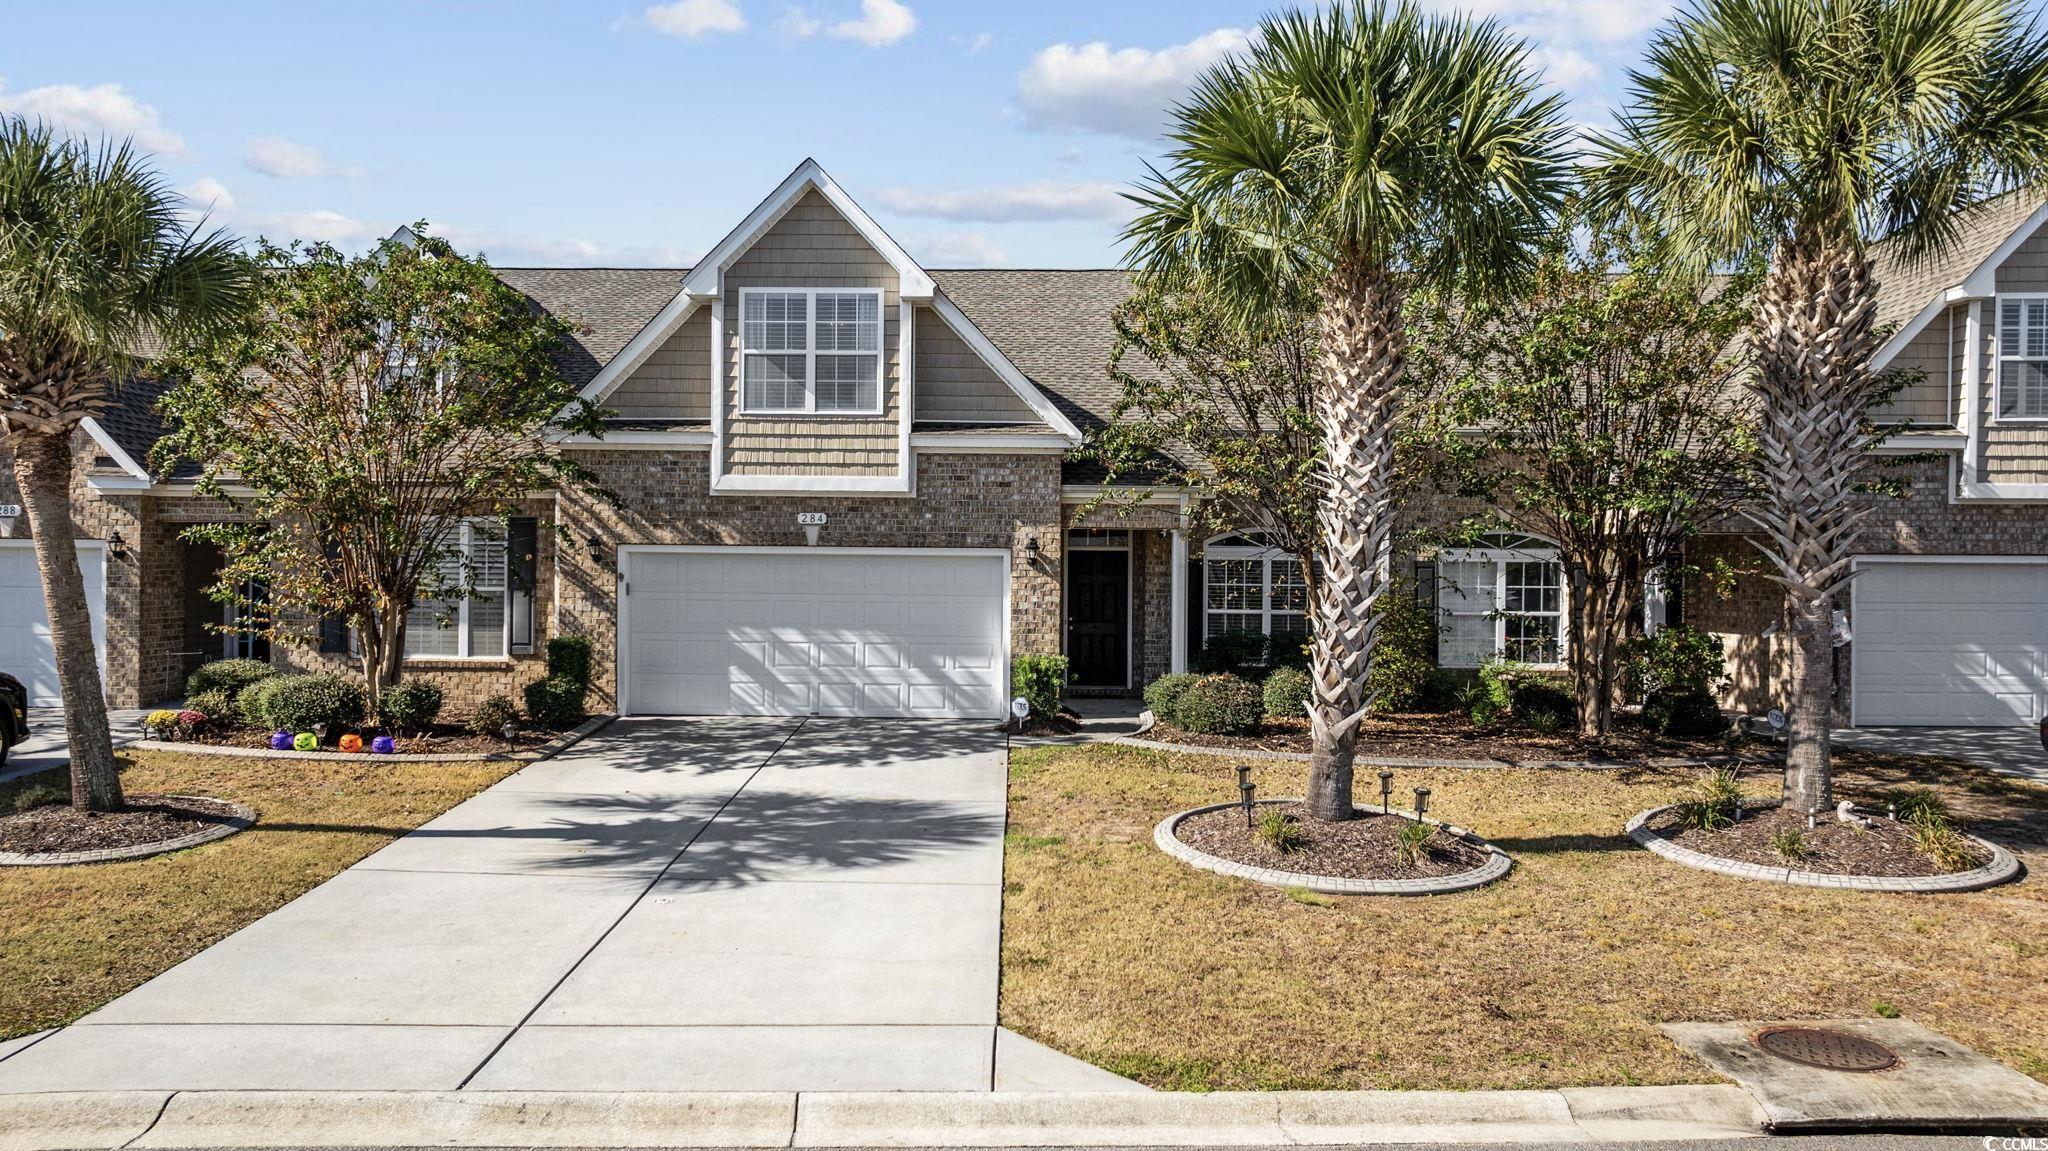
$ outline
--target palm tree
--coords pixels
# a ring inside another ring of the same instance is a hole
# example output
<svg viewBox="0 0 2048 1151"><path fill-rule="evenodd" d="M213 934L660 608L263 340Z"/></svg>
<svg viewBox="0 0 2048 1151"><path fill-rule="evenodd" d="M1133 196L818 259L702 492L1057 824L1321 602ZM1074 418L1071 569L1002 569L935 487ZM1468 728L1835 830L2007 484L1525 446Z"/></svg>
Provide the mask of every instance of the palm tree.
<svg viewBox="0 0 2048 1151"><path fill-rule="evenodd" d="M1202 273L1247 314L1303 292L1318 303L1320 364L1317 404L1327 482L1318 506L1320 574L1311 588L1313 753L1307 807L1314 818L1339 821L1352 815L1352 761L1377 634L1374 605L1389 580L1394 425L1404 389L1404 297L1416 288L1489 289L1525 271L1562 197L1568 178L1560 100L1544 93L1525 44L1492 21L1424 14L1409 0L1344 0L1319 11L1269 16L1243 53L1210 68L1175 111L1167 163L1133 195L1142 212L1126 231L1131 261L1143 278Z"/></svg>
<svg viewBox="0 0 2048 1151"><path fill-rule="evenodd" d="M126 145L96 148L16 117L0 118L0 449L8 450L31 532L49 614L70 750L73 805L83 810L117 810L122 803L71 513L73 435L82 421L104 409L148 342L215 327L239 317L252 295L247 265L232 237L181 221L182 200Z"/></svg>
<svg viewBox="0 0 2048 1151"><path fill-rule="evenodd" d="M1768 262L1755 307L1752 389L1758 404L1762 493L1747 513L1765 535L1761 545L1787 593L1793 690L1784 795L1798 810L1833 804L1830 773L1832 609L1847 580L1856 538L1870 506L1855 499L1872 439L1864 414L1883 389L1870 364L1882 334L1873 329L1876 289L1867 246L1883 236L1910 260L1944 252L1967 212L2002 191L2038 182L2048 170L2048 47L2016 0L1701 0L1658 34L1633 82L1616 134L1596 140L1597 161L1588 177L1596 197L1612 210L1643 210L1697 268L1758 257Z"/></svg>

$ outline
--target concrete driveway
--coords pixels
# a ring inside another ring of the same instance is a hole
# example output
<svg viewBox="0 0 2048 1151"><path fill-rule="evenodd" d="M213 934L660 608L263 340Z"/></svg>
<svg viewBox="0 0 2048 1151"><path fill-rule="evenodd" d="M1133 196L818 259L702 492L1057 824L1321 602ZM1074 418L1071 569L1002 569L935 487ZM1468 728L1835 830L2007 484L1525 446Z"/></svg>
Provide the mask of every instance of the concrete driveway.
<svg viewBox="0 0 2048 1151"><path fill-rule="evenodd" d="M286 906L69 1027L0 1060L0 1092L131 1089L656 1090L989 1090L996 1077L996 1010L1006 763L1005 739L984 723L794 720L622 720L560 758L529 766ZM1002 1043L1035 1067L1064 1059L1010 1036ZM1111 1076L1074 1063L1070 1077Z"/></svg>
<svg viewBox="0 0 2048 1151"><path fill-rule="evenodd" d="M1832 735L1837 744L1877 751L1951 758L2038 783L2048 784L2048 751L2044 751L2039 731L2032 727L1967 728L1875 726L1860 728L1837 728Z"/></svg>

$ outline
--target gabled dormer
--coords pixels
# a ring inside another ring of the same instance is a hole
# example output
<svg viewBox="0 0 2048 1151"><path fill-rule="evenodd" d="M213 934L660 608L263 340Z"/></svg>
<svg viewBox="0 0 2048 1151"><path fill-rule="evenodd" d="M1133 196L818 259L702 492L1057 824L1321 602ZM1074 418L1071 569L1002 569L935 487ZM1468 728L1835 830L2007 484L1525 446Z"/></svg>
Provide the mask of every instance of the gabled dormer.
<svg viewBox="0 0 2048 1151"><path fill-rule="evenodd" d="M701 419L711 455L710 486L714 493L910 494L915 488L915 424L992 424L1041 438L1054 450L1080 441L1076 428L936 286L933 279L814 162L807 159L685 276L676 295L593 379L584 394L632 419L667 421L682 429Z"/></svg>

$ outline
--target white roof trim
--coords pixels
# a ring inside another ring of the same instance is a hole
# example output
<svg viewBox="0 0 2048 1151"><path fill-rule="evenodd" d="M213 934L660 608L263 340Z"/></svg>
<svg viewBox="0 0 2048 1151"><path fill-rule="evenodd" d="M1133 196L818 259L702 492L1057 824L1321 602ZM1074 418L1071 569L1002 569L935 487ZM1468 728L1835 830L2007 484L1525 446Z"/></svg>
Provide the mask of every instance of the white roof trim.
<svg viewBox="0 0 2048 1151"><path fill-rule="evenodd" d="M584 435L566 435L557 438L555 442L568 446L597 448L612 447L678 447L700 449L708 447L713 440L709 430L684 429L670 431L648 430L621 430L609 432L601 437Z"/></svg>
<svg viewBox="0 0 2048 1151"><path fill-rule="evenodd" d="M581 398L596 402L645 362L690 316L702 301L680 292L615 355L579 393Z"/></svg>
<svg viewBox="0 0 2048 1151"><path fill-rule="evenodd" d="M147 484L153 481L148 471L134 460L111 436L95 418L88 417L82 421L81 426L96 443L130 476Z"/></svg>
<svg viewBox="0 0 2048 1151"><path fill-rule="evenodd" d="M705 297L719 292L721 272L757 241L804 193L815 189L836 208L895 269L899 276L899 295L918 301L930 298L936 289L932 279L901 246L843 191L814 159L806 159L730 233L690 271L683 281L684 292Z"/></svg>
<svg viewBox="0 0 2048 1151"><path fill-rule="evenodd" d="M936 293L930 302L935 311L1013 391L1029 407L1047 424L1077 445L1082 441L1082 433L993 342L943 293Z"/></svg>
<svg viewBox="0 0 2048 1151"><path fill-rule="evenodd" d="M1898 331L1873 357L1872 368L1882 368L1951 304L1967 300L1990 298L1996 294L1996 271L2029 238L2048 222L2048 201L2044 201L1991 252L1958 283L1945 289Z"/></svg>

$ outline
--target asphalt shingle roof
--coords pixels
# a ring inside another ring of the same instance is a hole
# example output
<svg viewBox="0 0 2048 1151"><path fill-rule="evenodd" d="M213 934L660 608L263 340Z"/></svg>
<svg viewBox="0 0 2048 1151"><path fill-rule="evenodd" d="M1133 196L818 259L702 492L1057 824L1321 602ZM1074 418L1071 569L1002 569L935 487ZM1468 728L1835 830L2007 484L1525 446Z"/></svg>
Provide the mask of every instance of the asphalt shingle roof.
<svg viewBox="0 0 2048 1151"><path fill-rule="evenodd" d="M558 369L569 383L579 388L590 381L678 292L688 268L496 268L499 278L574 329L558 356Z"/></svg>
<svg viewBox="0 0 2048 1151"><path fill-rule="evenodd" d="M1880 286L1875 319L1880 330L1892 329L1911 320L1939 293L1959 284L2021 226L2042 201L2042 197L2015 191L1986 202L1961 218L1955 243L1938 258L1911 262L1901 260L1895 246L1881 241L1872 248L1873 270Z"/></svg>

